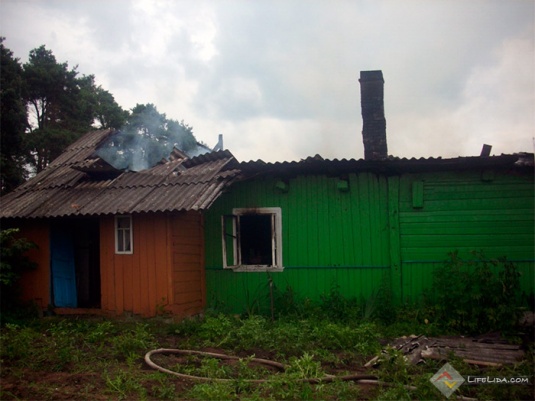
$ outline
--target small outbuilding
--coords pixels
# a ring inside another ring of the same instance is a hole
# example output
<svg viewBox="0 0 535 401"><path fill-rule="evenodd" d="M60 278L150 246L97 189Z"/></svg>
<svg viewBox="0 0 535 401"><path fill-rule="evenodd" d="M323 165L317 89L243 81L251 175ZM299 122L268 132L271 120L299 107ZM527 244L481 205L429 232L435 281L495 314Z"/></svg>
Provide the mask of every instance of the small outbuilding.
<svg viewBox="0 0 535 401"><path fill-rule="evenodd" d="M94 154L96 149L113 134L114 130L101 130L88 133L72 145L43 171L1 199L2 228L19 227L24 237L39 245L29 256L38 263L37 269L25 273L19 283L24 300L35 302L40 309L52 308L56 313L100 313L119 314L128 313L150 316L165 312L181 316L193 315L201 312L206 305L203 213L234 179L238 172L231 167L236 163L229 151L212 152L191 159L176 149L170 157L152 168L139 172L117 170Z"/></svg>

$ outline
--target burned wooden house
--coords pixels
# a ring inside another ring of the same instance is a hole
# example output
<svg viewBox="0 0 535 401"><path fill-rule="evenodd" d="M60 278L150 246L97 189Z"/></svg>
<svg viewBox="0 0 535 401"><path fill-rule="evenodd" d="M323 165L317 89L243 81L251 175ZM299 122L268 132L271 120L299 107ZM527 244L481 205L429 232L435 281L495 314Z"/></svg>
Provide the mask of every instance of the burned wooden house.
<svg viewBox="0 0 535 401"><path fill-rule="evenodd" d="M260 161L240 163L241 180L233 184L208 210L205 217L207 291L209 302L237 313L247 310L269 309L274 289L301 299L317 300L334 289L347 298L368 300L376 296L379 288L389 288L396 303L420 302L423 291L431 287L434 271L443 265L450 252L458 251L460 256L468 260L473 259L472 251L482 252L488 259L504 257L513 262L521 273L521 283L524 299L532 299L534 290L534 181L533 154L489 156L487 146L481 156L452 158L402 159L388 156L383 101L383 77L380 71L361 72L361 93L365 158L360 160L325 160L318 155L298 162L266 163Z"/></svg>
<svg viewBox="0 0 535 401"><path fill-rule="evenodd" d="M59 313L101 313L122 314L126 312L148 316L165 311L184 316L200 313L206 304L204 257L203 213L235 178L238 171L231 169L235 159L226 151L213 152L190 159L176 149L168 160L141 172L117 170L95 155L95 149L115 132L109 129L89 133L73 144L43 171L18 188L1 199L2 227L21 227L23 235L39 246L30 255L39 264L36 270L25 273L20 282L23 299L35 302L41 309L52 308Z"/></svg>
<svg viewBox="0 0 535 401"><path fill-rule="evenodd" d="M533 154L490 156L486 152L477 157L402 159L388 156L383 101L383 79L381 71L361 72L364 160L326 160L317 155L298 162L266 163L261 161L238 163L229 151L212 152L191 159L177 151L165 162L140 172L117 170L95 155L95 149L113 132L93 131L72 145L44 171L1 199L1 224L22 227L23 235L37 243L40 248L31 254L39 269L25 274L20 283L25 300L32 300L42 308L52 307L58 312L88 312L131 313L149 316L165 311L181 316L197 314L209 305L237 313L269 307L274 288L289 289L299 298L317 299L334 288L347 298L371 298L381 286L390 288L396 302L417 302L423 291L431 285L433 273L454 250L467 257L470 251L483 251L488 258L505 256L521 270L522 290L527 297L534 292L534 183Z"/></svg>

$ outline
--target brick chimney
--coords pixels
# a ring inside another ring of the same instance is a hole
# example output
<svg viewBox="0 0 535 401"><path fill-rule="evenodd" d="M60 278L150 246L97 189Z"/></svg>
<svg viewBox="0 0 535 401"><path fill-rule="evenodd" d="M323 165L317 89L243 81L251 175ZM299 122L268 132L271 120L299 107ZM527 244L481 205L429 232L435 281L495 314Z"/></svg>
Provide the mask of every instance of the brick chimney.
<svg viewBox="0 0 535 401"><path fill-rule="evenodd" d="M359 80L361 89L361 104L363 123L363 131L362 131L364 147L364 156L365 160L382 160L387 158L388 154L386 136L386 122L384 112L384 81L382 71L361 71Z"/></svg>

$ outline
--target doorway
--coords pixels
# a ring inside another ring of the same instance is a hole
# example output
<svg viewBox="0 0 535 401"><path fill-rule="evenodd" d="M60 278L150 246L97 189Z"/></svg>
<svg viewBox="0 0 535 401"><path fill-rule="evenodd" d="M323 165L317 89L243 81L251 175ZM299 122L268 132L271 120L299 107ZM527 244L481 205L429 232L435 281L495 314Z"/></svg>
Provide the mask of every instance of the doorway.
<svg viewBox="0 0 535 401"><path fill-rule="evenodd" d="M68 308L101 308L100 270L99 219L95 218L81 218L79 219L64 219L52 221L51 226L51 293L52 303L55 307Z"/></svg>

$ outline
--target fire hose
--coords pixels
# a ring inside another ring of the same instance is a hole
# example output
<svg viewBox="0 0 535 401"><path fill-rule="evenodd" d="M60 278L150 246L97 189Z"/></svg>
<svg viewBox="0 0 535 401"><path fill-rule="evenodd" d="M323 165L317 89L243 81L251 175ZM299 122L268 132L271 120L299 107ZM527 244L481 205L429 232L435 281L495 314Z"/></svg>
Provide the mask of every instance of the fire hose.
<svg viewBox="0 0 535 401"><path fill-rule="evenodd" d="M157 349L147 352L144 359L148 366L163 373L170 374L183 379L210 382L233 382L237 379L228 379L207 377L190 375L177 372L167 369L157 364L151 359L153 355L160 354L168 354L197 355L211 357L223 360L240 360L241 358L224 354L200 351L173 349ZM360 374L352 374L341 376L325 375L324 377L316 378L309 378L297 379L297 381L315 384L320 383L328 383L336 380L345 381L353 381L365 384L379 384L378 378L374 375ZM252 357L254 358L246 358L250 361L273 367L283 372L287 368L283 364L270 360ZM269 379L244 379L243 382L254 383L264 383L270 381Z"/></svg>
<svg viewBox="0 0 535 401"><path fill-rule="evenodd" d="M170 374L183 379L207 382L235 382L237 379L232 379L214 378L184 374L173 371L160 366L151 360L151 356L158 354L170 354L197 355L211 357L223 360L237 360L244 359L239 357L216 353L201 351L190 350L170 349L161 348L147 352L144 359L148 366L163 373ZM308 378L296 379L296 381L314 384L325 383L329 383L335 381L353 381L359 384L365 384L391 386L393 384L384 382L378 380L377 376L364 374L350 374L341 376L328 375L318 378ZM283 372L285 371L286 365L277 362L265 359L252 357L247 360L273 367ZM242 382L255 383L265 383L271 381L270 379L243 379ZM467 401L477 401L477 399L460 396L459 399ZM409 390L417 390L414 386L405 385L404 387Z"/></svg>

